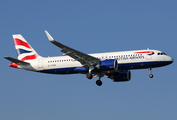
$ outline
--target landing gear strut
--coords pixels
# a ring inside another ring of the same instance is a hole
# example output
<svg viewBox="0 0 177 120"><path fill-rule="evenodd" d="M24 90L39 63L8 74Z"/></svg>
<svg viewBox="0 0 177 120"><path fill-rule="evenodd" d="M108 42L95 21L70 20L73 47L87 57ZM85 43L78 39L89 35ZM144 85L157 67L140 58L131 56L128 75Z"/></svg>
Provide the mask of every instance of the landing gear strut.
<svg viewBox="0 0 177 120"><path fill-rule="evenodd" d="M151 68L147 69L149 70L149 77L152 78L153 78L152 69Z"/></svg>

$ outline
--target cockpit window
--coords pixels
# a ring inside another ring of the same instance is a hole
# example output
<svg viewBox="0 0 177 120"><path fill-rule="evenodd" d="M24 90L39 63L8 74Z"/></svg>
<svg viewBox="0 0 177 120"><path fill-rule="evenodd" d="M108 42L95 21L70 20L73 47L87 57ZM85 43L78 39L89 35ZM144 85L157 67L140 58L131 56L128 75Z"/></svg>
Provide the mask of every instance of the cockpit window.
<svg viewBox="0 0 177 120"><path fill-rule="evenodd" d="M162 53L158 53L158 55L167 55L165 53L161 52Z"/></svg>
<svg viewBox="0 0 177 120"><path fill-rule="evenodd" d="M166 55L168 54L164 53L162 54Z"/></svg>

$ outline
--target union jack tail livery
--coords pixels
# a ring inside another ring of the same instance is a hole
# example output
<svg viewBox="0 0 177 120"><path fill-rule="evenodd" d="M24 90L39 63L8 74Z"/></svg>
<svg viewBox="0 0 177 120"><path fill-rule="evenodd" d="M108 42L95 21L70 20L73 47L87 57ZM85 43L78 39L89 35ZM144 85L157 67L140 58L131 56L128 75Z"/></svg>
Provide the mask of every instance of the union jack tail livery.
<svg viewBox="0 0 177 120"><path fill-rule="evenodd" d="M21 34L15 34L17 35L12 35L13 37L14 42L16 50L17 50L18 60L24 61L28 61L36 59L39 57L38 53L31 47L29 43L25 40Z"/></svg>

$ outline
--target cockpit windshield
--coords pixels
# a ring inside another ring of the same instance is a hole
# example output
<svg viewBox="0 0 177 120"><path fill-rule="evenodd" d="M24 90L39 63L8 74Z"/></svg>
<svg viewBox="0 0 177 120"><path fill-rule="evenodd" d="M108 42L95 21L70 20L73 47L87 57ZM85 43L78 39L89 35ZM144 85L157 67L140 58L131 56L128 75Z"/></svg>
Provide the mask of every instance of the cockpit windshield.
<svg viewBox="0 0 177 120"><path fill-rule="evenodd" d="M166 53L160 52L158 53L156 54L158 55L168 55Z"/></svg>

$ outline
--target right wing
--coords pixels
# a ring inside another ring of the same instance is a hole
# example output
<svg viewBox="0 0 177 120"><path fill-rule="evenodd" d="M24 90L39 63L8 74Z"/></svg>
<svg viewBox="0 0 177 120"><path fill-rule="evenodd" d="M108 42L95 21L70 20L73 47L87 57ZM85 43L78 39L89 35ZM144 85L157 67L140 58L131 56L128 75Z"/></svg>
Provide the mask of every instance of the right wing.
<svg viewBox="0 0 177 120"><path fill-rule="evenodd" d="M82 64L86 70L89 69L93 69L93 67L94 67L98 64L100 60L94 57L84 53L78 51L73 49L58 42L54 40L50 34L45 30L45 32L50 42L59 47L63 50L60 51L64 53L64 54L69 56L76 60Z"/></svg>

